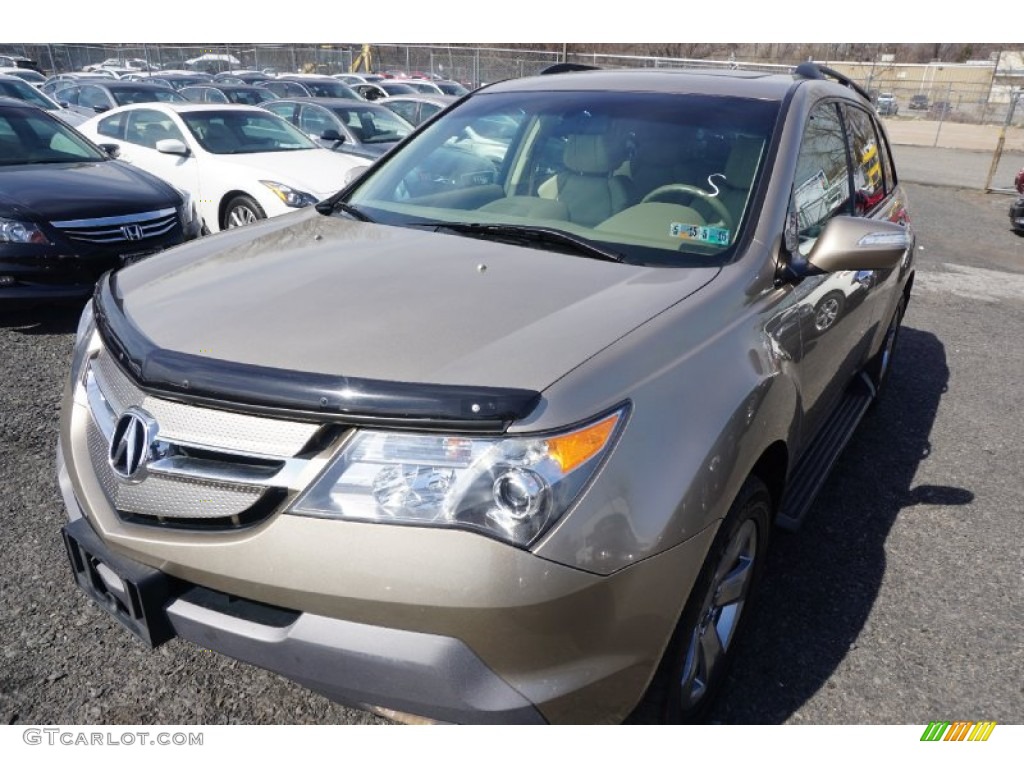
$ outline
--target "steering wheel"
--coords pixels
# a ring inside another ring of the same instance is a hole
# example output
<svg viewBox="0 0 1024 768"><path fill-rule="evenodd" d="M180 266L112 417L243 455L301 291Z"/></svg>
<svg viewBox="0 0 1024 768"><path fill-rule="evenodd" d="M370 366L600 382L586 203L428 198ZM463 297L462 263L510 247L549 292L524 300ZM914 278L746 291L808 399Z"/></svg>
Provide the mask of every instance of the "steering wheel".
<svg viewBox="0 0 1024 768"><path fill-rule="evenodd" d="M659 198L667 196L673 193L684 193L705 203L719 216L723 228L732 230L734 224L732 214L719 197L708 195L704 190L692 185L681 183L674 183L661 186L648 193L642 198L641 203L652 202Z"/></svg>

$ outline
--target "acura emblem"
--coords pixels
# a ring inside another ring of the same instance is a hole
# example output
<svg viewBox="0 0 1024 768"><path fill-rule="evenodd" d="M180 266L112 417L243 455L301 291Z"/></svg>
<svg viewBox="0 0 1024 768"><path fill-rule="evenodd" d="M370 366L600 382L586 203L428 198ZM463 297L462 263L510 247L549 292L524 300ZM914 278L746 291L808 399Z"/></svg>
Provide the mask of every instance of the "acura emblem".
<svg viewBox="0 0 1024 768"><path fill-rule="evenodd" d="M143 239L143 234L141 226L137 224L129 224L121 227L122 233L127 240L137 241Z"/></svg>
<svg viewBox="0 0 1024 768"><path fill-rule="evenodd" d="M123 480L139 482L144 478L146 466L150 458L152 444L155 439L158 429L157 423L149 414L139 408L129 408L119 418L112 434L108 456L109 465L116 475Z"/></svg>

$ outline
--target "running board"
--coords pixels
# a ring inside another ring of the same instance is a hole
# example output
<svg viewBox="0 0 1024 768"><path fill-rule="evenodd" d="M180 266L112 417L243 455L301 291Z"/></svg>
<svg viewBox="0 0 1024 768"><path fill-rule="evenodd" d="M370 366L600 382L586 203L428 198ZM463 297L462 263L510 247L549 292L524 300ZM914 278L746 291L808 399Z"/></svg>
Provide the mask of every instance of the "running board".
<svg viewBox="0 0 1024 768"><path fill-rule="evenodd" d="M868 375L864 372L852 382L835 411L808 447L790 479L776 523L783 529L794 531L798 530L833 467L874 398L876 390Z"/></svg>

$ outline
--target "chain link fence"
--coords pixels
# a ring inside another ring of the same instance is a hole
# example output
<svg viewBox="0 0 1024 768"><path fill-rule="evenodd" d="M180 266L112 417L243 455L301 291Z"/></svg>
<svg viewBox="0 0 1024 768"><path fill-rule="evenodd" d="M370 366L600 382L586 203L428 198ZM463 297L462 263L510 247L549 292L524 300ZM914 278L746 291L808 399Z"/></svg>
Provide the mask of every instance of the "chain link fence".
<svg viewBox="0 0 1024 768"><path fill-rule="evenodd" d="M586 53L580 44L557 46L555 51L455 46L382 44L369 46L369 61L361 60L362 44L241 44L177 45L134 43L108 45L56 43L6 46L4 52L33 58L48 73L75 71L105 62L119 62L164 69L197 69L214 72L229 69L253 69L276 73L289 72L342 73L358 69L433 75L462 82L471 87L505 79L536 74L548 66L564 60L607 68L632 67L742 68L773 72L789 72L793 66L771 62L727 59L692 59ZM887 116L898 120L923 119L959 123L1003 125L1011 115L1011 106L1024 83L1000 76L994 64L903 64L894 61L872 62L823 62L858 81L874 94L892 94L899 112ZM1009 126L1024 126L1024 109L1013 112Z"/></svg>

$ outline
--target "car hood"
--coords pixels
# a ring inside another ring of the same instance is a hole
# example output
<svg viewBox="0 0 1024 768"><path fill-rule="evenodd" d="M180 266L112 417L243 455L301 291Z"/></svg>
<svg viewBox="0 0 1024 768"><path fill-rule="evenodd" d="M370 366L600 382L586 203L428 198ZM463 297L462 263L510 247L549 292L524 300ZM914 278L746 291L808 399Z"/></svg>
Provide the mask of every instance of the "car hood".
<svg viewBox="0 0 1024 768"><path fill-rule="evenodd" d="M179 206L182 200L170 186L152 176L119 161L105 161L0 167L0 210L42 221L104 217Z"/></svg>
<svg viewBox="0 0 1024 768"><path fill-rule="evenodd" d="M159 349L268 368L386 381L519 388L539 391L649 319L706 285L720 271L716 268L680 269L632 266L446 234L324 217L311 208L203 239L154 257L118 273L117 286L125 318Z"/></svg>
<svg viewBox="0 0 1024 768"><path fill-rule="evenodd" d="M255 153L236 155L210 155L224 165L242 169L258 180L274 181L314 195L318 199L329 197L347 184L347 174L352 168L369 166L370 161L364 158L336 153L326 149L319 148L314 150L303 150Z"/></svg>

